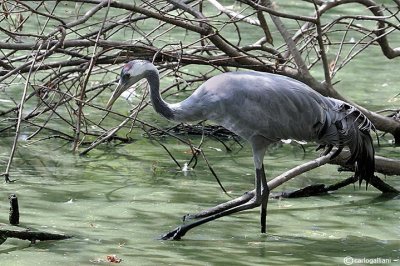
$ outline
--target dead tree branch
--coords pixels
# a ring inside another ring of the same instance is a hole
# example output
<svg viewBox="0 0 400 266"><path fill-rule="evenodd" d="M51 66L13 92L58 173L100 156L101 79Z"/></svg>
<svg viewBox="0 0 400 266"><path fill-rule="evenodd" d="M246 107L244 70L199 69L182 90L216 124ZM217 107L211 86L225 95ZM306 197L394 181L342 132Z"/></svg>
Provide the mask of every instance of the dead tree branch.
<svg viewBox="0 0 400 266"><path fill-rule="evenodd" d="M29 130L29 145L38 144L45 140L70 141L72 149L84 154L101 144L113 139L129 142L129 136L118 137L119 130L125 131L129 122L133 130L145 134L142 124L147 122L149 110L147 101L143 101L144 94L131 94L127 103L135 109L129 116L116 112L106 116L105 101L114 85L123 63L135 58L154 60L163 76L165 87L164 97L176 98L176 94L188 94L202 82L219 72L247 69L283 74L303 81L322 94L352 103L368 116L378 130L392 134L396 142L400 144L400 121L394 116L387 116L356 104L351 99L343 97L335 88L337 73L347 70L354 58L365 56L369 47L378 46L384 57L394 60L400 52L392 39L400 31L400 17L397 3L381 5L372 0L316 1L304 1L305 8L309 8L309 16L287 12L271 1L267 0L258 1L240 0L240 7L226 7L216 0L204 1L191 1L163 0L156 3L145 1L138 3L109 0L29 0L25 1L2 1L0 28L0 98L4 104L0 108L1 125L0 133L14 134L14 141L9 162L4 171L7 180L9 175L13 154L18 147L18 136L21 125ZM329 13L351 4L358 8L356 13L339 15L331 17ZM387 161L377 159L377 169L391 173L395 172ZM166 131L170 135L192 148L187 140ZM313 73L320 73L326 82L319 82ZM331 62L327 51L335 51L335 60ZM353 34L356 38L351 44L346 38ZM251 39L247 33L249 28L255 33ZM60 12L61 5L71 12ZM171 36L178 36L174 42Z"/></svg>

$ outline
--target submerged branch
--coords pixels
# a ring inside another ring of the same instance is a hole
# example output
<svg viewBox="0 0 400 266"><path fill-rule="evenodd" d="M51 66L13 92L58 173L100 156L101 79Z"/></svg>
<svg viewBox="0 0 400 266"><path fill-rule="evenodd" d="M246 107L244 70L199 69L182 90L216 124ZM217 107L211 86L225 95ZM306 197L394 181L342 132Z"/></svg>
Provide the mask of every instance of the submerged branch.
<svg viewBox="0 0 400 266"><path fill-rule="evenodd" d="M35 243L37 241L59 240L63 240L65 239L72 238L72 236L63 234L46 232L40 231L30 231L30 229L28 229L17 227L10 227L4 228L3 225L1 229L0 227L0 239L4 241L8 238L17 238L23 240L28 240L32 243Z"/></svg>
<svg viewBox="0 0 400 266"><path fill-rule="evenodd" d="M336 153L335 149L328 154L315 159L295 167L270 180L268 183L269 190L271 191L292 179L304 173L324 165L331 161L330 157ZM297 190L293 192L285 193L272 194L271 197L289 197L290 195L293 197L299 197L312 196L321 194L336 190L358 181L354 176L348 178L333 185L327 186L319 184L320 185L312 185L302 189ZM191 214L183 216L183 221L191 219L197 219L209 216L234 207L238 206L247 202L255 196L255 189L247 192L243 195L239 197L211 208L195 214ZM370 184L385 194L399 194L400 192L396 189L387 184L376 176L370 179Z"/></svg>

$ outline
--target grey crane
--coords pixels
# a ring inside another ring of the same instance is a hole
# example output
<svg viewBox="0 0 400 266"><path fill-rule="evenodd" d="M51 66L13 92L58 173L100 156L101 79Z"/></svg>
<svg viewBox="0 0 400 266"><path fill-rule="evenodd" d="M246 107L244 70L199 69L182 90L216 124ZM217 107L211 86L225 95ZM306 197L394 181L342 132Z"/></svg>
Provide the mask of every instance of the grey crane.
<svg viewBox="0 0 400 266"><path fill-rule="evenodd" d="M126 90L141 79L147 79L150 87L150 96L153 107L159 114L172 121L187 122L199 120L211 120L235 133L249 142L252 148L255 170L255 190L254 197L244 202L240 202L234 206L221 210L217 208L191 223L182 225L161 237L163 239L180 239L188 230L205 223L230 214L261 206L261 232L266 233L266 221L269 190L264 169L263 159L268 145L283 139L291 139L309 141L314 141L329 151L334 147L339 148L333 156L337 155L345 146L349 147L351 154L348 162L355 165L355 175L360 181L364 179L367 183L374 174L374 149L370 132L374 125L356 108L342 101L322 96L306 85L294 79L281 75L251 71L241 71L224 73L214 76L201 85L194 93L181 102L172 104L165 102L161 97L159 90L160 80L157 68L150 62L143 60L134 60L127 63L122 69L119 83L107 104L107 108L111 108L116 99ZM197 217L193 215L187 217Z"/></svg>

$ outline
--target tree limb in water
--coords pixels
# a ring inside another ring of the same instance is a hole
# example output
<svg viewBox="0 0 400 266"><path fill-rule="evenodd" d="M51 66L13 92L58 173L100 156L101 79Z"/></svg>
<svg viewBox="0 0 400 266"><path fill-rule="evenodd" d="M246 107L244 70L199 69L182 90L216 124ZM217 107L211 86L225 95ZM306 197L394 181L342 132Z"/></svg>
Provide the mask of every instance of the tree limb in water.
<svg viewBox="0 0 400 266"><path fill-rule="evenodd" d="M304 173L321 166L330 162L330 158L336 151L332 151L328 154L320 157L295 167L285 172L268 182L268 186L270 191L275 189L284 183ZM198 213L184 216L183 220L202 218L243 204L252 199L255 195L255 190L252 190L239 197L206 210ZM306 193L302 194L304 195L308 193L309 196L314 195L321 194L323 189L328 189L328 191L336 190L340 188L358 181L353 177L351 177L334 185L326 187L322 188L320 184L313 188L303 189ZM374 176L370 181L370 184L379 190L383 193L390 193L399 194L399 191L382 181L378 177ZM303 192L293 192L298 196Z"/></svg>
<svg viewBox="0 0 400 266"><path fill-rule="evenodd" d="M8 238L17 238L23 240L28 240L32 242L33 243L37 241L57 240L61 240L70 238L73 236L69 235L62 234L56 233L52 233L40 231L32 231L28 230L30 229L11 226L1 225L0 230L0 237L3 241L3 242Z"/></svg>
<svg viewBox="0 0 400 266"><path fill-rule="evenodd" d="M387 175L400 175L400 160L388 158L376 155L375 158L375 171L382 174ZM342 166L346 169L351 170L349 171L354 171L354 165L349 165L346 163L348 158L350 158L350 153L351 152L344 150L335 158L328 163L335 164Z"/></svg>

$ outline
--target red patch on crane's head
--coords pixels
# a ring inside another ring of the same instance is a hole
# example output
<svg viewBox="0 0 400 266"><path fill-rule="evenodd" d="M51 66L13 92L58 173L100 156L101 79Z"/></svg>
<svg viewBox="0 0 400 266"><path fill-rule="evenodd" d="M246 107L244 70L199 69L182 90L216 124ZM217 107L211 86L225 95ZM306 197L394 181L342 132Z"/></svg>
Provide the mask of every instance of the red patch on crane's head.
<svg viewBox="0 0 400 266"><path fill-rule="evenodd" d="M133 62L128 62L128 63L124 65L123 70L125 72L129 71L133 66Z"/></svg>

